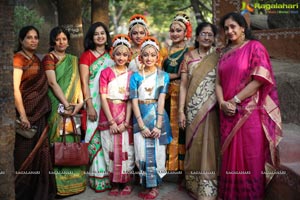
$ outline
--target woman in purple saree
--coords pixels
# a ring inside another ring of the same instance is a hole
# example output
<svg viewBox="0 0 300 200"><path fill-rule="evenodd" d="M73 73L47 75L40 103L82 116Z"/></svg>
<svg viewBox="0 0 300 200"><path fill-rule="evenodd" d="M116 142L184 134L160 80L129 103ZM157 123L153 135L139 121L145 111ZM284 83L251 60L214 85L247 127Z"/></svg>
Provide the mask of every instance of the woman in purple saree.
<svg viewBox="0 0 300 200"><path fill-rule="evenodd" d="M268 54L264 46L260 42L253 40L244 17L236 13L229 13L222 18L221 25L229 42L224 50L219 62L216 85L216 93L220 108L221 152L221 165L219 187L219 199L263 199L264 195L265 187L268 182L267 174L274 174L274 168L276 165L276 148L281 138L281 118L277 93L274 77Z"/></svg>

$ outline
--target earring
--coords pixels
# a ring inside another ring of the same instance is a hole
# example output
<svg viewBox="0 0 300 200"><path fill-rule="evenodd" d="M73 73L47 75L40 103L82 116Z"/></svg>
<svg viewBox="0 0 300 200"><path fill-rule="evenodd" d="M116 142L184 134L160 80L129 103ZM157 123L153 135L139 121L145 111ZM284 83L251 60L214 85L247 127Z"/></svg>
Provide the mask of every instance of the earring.
<svg viewBox="0 0 300 200"><path fill-rule="evenodd" d="M187 37L184 37L184 41L187 41Z"/></svg>

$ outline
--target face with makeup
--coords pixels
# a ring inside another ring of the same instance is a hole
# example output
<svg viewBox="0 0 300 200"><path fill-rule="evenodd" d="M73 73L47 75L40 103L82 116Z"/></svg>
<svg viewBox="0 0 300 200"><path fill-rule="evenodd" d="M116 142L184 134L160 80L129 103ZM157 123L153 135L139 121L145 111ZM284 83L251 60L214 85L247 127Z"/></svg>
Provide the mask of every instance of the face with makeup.
<svg viewBox="0 0 300 200"><path fill-rule="evenodd" d="M142 62L145 66L146 67L150 67L155 66L155 65L157 62L158 58L158 54L157 49L153 46L150 45L146 46L143 50L141 54L141 58Z"/></svg>
<svg viewBox="0 0 300 200"><path fill-rule="evenodd" d="M124 45L121 45L117 47L114 51L113 58L117 66L125 66L125 64L129 62L130 55L130 51L128 47Z"/></svg>

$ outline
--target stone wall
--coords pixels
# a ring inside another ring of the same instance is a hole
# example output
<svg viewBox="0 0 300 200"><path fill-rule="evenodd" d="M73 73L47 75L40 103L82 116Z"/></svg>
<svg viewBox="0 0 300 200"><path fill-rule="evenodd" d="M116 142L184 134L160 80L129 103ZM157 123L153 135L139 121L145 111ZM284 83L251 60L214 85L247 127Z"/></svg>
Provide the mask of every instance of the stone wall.
<svg viewBox="0 0 300 200"><path fill-rule="evenodd" d="M284 29L271 29L255 31L253 32L256 37L265 45L269 53L272 58L293 60L300 63L300 28L286 28ZM231 12L235 11L239 13L242 6L242 2L247 2L250 0L213 0L213 22L218 25L220 20L226 13ZM247 13L245 16L248 23L251 24L250 18Z"/></svg>
<svg viewBox="0 0 300 200"><path fill-rule="evenodd" d="M13 18L8 16L13 16L13 12L14 0L0 0L0 28L1 26L0 35L1 40L0 43L1 48L0 55L0 114L0 181L0 200L11 200L15 199L14 182L14 173L13 156L15 136L14 126L15 114L13 92L12 69L13 49L14 45L13 22Z"/></svg>

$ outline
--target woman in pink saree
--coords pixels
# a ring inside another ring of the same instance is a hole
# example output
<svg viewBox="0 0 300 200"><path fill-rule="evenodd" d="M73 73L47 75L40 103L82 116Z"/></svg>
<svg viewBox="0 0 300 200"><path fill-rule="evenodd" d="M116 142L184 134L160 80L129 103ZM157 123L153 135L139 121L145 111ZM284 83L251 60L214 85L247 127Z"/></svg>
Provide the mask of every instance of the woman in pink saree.
<svg viewBox="0 0 300 200"><path fill-rule="evenodd" d="M224 50L219 62L216 84L216 93L220 108L221 152L221 163L219 187L219 199L251 199L256 200L264 198L265 187L268 182L267 174L274 174L274 168L277 162L276 148L281 138L281 118L275 81L268 53L263 45L252 37L247 24L243 16L237 13L229 13L222 18L221 25L229 42Z"/></svg>
<svg viewBox="0 0 300 200"><path fill-rule="evenodd" d="M123 34L115 35L112 46L111 55L116 64L101 71L100 80L100 91L101 103L100 120L101 140L103 148L105 161L112 187L112 189L109 193L110 196L125 195L129 195L132 191L133 187L129 184L130 180L130 174L134 167L134 154L133 139L131 121L131 101L129 101L129 83L132 71L128 70L126 65L129 62L132 55L130 49L130 40L128 36Z"/></svg>

